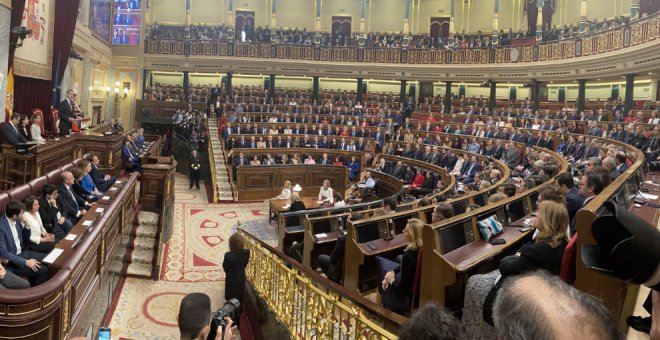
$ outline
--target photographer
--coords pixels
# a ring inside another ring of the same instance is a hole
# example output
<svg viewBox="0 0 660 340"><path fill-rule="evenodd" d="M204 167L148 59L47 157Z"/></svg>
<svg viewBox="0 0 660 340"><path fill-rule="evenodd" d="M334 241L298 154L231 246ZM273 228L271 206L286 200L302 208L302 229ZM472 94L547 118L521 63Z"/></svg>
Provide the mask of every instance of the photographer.
<svg viewBox="0 0 660 340"><path fill-rule="evenodd" d="M182 299L177 320L180 332L180 339L185 340L193 340L197 339L202 340L206 339L211 331L212 322L211 301L208 295L201 293L190 293ZM233 321L230 317L223 317L226 324L223 333L222 325L217 326L215 339L220 340L224 339L228 340L234 338L233 333L236 330L232 328Z"/></svg>

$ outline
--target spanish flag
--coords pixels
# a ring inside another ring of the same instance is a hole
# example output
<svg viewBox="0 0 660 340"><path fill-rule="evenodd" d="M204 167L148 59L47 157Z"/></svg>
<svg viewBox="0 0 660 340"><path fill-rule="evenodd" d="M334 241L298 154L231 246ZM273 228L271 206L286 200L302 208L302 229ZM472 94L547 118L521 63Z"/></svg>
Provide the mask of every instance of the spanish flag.
<svg viewBox="0 0 660 340"><path fill-rule="evenodd" d="M6 104L4 121L7 122L12 114L13 113L14 99L14 84L13 65L9 71L7 78L6 93Z"/></svg>

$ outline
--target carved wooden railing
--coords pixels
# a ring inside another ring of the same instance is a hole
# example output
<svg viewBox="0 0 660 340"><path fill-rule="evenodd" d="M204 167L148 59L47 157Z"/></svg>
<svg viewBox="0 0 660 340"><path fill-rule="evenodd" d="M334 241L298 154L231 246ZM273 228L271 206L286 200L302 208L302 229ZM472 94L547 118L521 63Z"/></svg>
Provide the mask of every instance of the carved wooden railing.
<svg viewBox="0 0 660 340"><path fill-rule="evenodd" d="M353 47L323 47L307 45L202 41L169 40L145 38L144 50L145 54L158 54L208 56L228 56L244 58L285 59L333 62L383 63L406 64L494 64L523 63L567 59L606 53L653 41L660 35L660 14L657 13L646 18L618 27L569 39L524 46L505 46L486 48L442 49L367 48Z"/></svg>
<svg viewBox="0 0 660 340"><path fill-rule="evenodd" d="M292 338L301 339L306 338L339 339L397 339L395 332L400 328L405 318L387 310L355 293L351 292L311 271L285 255L242 230L238 230L246 240L245 245L250 251L250 258L246 270L247 278L259 297L264 300L280 322L291 332Z"/></svg>

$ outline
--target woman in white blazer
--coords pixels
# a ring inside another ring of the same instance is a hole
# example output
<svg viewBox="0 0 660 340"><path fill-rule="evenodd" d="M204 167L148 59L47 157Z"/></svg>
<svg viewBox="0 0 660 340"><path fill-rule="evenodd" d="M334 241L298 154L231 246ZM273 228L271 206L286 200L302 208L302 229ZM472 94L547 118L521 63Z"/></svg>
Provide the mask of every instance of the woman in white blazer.
<svg viewBox="0 0 660 340"><path fill-rule="evenodd" d="M49 253L54 247L56 242L54 235L47 232L43 225L39 212L39 205L38 198L31 196L25 199L26 210L22 217L21 223L27 228L29 228L31 233L29 245L28 246L30 250L45 254Z"/></svg>

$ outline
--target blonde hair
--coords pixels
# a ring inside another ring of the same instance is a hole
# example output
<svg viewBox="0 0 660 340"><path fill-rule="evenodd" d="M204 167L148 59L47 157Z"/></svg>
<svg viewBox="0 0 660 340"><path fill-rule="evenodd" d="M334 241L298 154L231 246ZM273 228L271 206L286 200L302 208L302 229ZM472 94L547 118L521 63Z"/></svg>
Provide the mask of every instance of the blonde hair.
<svg viewBox="0 0 660 340"><path fill-rule="evenodd" d="M408 235L410 239L405 249L408 250L417 250L421 249L423 244L422 235L422 231L424 224L421 220L414 218L409 219L405 229L405 231Z"/></svg>
<svg viewBox="0 0 660 340"><path fill-rule="evenodd" d="M537 226L539 231L537 238L537 242L543 241L548 242L551 247L556 248L564 241L569 241L566 232L569 222L569 214L564 204L548 200L544 200L539 204L540 206Z"/></svg>
<svg viewBox="0 0 660 340"><path fill-rule="evenodd" d="M291 202L294 202L300 200L300 197L298 192L293 192L291 195L290 200L291 198Z"/></svg>
<svg viewBox="0 0 660 340"><path fill-rule="evenodd" d="M291 186L291 182L287 180L287 181L284 182L284 188L290 188Z"/></svg>

